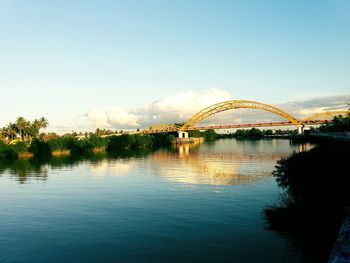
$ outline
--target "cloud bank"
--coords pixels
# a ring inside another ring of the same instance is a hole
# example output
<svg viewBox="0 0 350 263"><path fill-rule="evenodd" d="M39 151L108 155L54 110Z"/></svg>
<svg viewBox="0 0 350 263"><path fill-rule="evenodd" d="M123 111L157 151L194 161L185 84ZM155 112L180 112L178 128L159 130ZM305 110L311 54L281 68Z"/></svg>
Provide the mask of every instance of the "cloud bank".
<svg viewBox="0 0 350 263"><path fill-rule="evenodd" d="M284 104L276 105L277 106L289 113L295 117L299 118L303 118L309 116L313 114L328 111L348 110L348 104L350 101L350 95L345 95L337 96L329 96L319 97L307 100L289 102Z"/></svg>
<svg viewBox="0 0 350 263"><path fill-rule="evenodd" d="M92 109L84 115L93 126L103 128L140 128L147 127L153 124L160 123L164 124L185 121L195 113L206 107L219 102L233 99L233 97L226 91L215 88L212 88L202 93L190 91L184 92L180 92L174 95L163 98L141 108L130 110L117 107L109 110L98 109L96 108Z"/></svg>
<svg viewBox="0 0 350 263"><path fill-rule="evenodd" d="M126 109L118 107L110 109L104 109L94 108L88 111L84 116L88 125L92 128L129 129L145 128L155 124L166 124L178 122L183 122L187 120L194 114L204 108L213 104L224 101L235 99L228 91L212 88L201 93L192 91L180 92L174 95L163 98L141 108L135 109ZM309 115L323 111L340 110L347 109L347 103L350 102L350 94L343 96L334 96L320 97L312 99L300 101L294 101L277 105L273 105L289 113L297 118L303 118ZM217 116L216 118L228 119L228 117L232 119L239 119L233 110ZM260 101L264 103L269 102Z"/></svg>

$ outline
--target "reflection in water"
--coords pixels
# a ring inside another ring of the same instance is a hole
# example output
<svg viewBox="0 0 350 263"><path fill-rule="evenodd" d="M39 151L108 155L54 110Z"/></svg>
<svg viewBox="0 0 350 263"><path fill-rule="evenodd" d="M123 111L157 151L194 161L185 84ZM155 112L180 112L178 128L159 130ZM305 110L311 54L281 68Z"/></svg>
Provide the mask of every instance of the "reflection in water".
<svg viewBox="0 0 350 263"><path fill-rule="evenodd" d="M42 163L34 159L26 160L28 159L18 159L14 160L0 159L0 176L4 173L8 173L16 178L20 183L24 183L27 179L29 177L41 180L46 180L48 175L48 167Z"/></svg>
<svg viewBox="0 0 350 263"><path fill-rule="evenodd" d="M263 180L271 176L271 170L274 166L277 160L290 154L289 142L285 140L285 147L281 149L281 145L276 146L275 140L263 141L248 141L222 140L213 144L203 144L194 145L190 144L177 146L173 151L168 151L160 150L151 155L149 159L152 165L149 167L153 172L162 176L168 180L180 183L193 184L232 185L240 185L254 182L258 180ZM301 148L299 144L297 150L302 152L312 146L305 143Z"/></svg>
<svg viewBox="0 0 350 263"><path fill-rule="evenodd" d="M0 160L0 174L8 173L14 176L20 183L24 183L29 179L35 179L46 180L50 169L54 170L63 168L72 169L82 163L86 163L90 168L91 173L95 176L107 174L118 176L127 174L133 169L145 169L141 159L147 162L147 168L148 172L160 176L166 180L177 183L190 184L233 185L240 185L254 182L258 180L263 180L271 176L271 172L277 160L290 154L291 147L296 151L304 151L310 148L311 144L302 144L290 145L290 141L279 141L278 145L275 140L242 141L236 140L221 140L214 143L180 145L170 149L160 149L154 152L142 150L130 152L127 151L111 156L105 153L101 153L84 156L76 156L54 157L46 160L38 159Z"/></svg>
<svg viewBox="0 0 350 263"><path fill-rule="evenodd" d="M19 159L0 159L0 176L3 174L9 174L15 178L18 182L23 183L31 179L46 180L50 171L50 170L73 169L83 163L89 164L92 172L96 171L96 175L104 172L109 169L117 173L124 171L127 172L130 167L130 158L140 158L148 155L151 151L151 149L140 149L137 151L123 151L113 155L109 155L106 153L94 153L81 156L77 155L67 156L54 156L45 159L35 158L25 159L27 158Z"/></svg>
<svg viewBox="0 0 350 263"><path fill-rule="evenodd" d="M93 175L96 176L102 176L106 174L110 174L116 176L125 175L135 167L136 163L136 162L129 159L124 159L114 160L112 161L106 159L98 163L92 164L90 165L90 169Z"/></svg>

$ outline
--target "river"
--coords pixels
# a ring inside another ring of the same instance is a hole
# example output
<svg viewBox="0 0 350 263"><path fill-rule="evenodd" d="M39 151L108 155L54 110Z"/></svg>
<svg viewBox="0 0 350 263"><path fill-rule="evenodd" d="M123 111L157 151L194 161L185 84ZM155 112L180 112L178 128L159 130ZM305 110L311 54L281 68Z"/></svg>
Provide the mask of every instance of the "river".
<svg viewBox="0 0 350 263"><path fill-rule="evenodd" d="M87 158L54 158L48 161L32 160L21 160L9 162L0 162L0 262L185 262L301 262L300 254L289 247L288 240L266 229L266 224L263 211L267 206L275 204L280 191L271 173L280 158L289 156L293 151L302 151L312 146L307 144L293 144L288 140L246 140L224 139L197 145L187 145L171 149L159 149L153 152L122 156L107 157L102 154Z"/></svg>

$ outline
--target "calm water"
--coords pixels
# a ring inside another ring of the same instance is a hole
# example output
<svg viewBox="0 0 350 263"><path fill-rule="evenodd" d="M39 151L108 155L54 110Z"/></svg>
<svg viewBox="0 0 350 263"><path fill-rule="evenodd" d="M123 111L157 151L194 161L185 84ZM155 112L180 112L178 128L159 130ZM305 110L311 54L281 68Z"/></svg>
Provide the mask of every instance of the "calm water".
<svg viewBox="0 0 350 263"><path fill-rule="evenodd" d="M126 157L106 158L102 156L95 156L90 160L76 160L69 158L54 159L45 164L38 161L18 161L14 163L0 162L0 262L178 262L299 262L298 252L292 251L288 246L288 241L265 229L264 208L275 203L279 190L271 173L277 160L303 148L301 145L293 145L287 140L236 141L232 139L218 141L191 147L186 146L171 150L162 149L149 154L141 154L137 157Z"/></svg>

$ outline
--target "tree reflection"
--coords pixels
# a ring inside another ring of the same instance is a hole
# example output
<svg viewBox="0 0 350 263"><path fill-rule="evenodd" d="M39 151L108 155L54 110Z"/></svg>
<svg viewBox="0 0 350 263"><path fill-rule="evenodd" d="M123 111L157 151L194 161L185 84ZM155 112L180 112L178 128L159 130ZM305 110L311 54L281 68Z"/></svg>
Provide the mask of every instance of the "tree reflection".
<svg viewBox="0 0 350 263"><path fill-rule="evenodd" d="M333 244L335 240L345 212L344 208L350 205L350 197L349 193L350 185L350 178L348 172L348 163L349 143L337 143L333 142L317 146L309 151L295 154L288 158L279 161L273 174L275 176L279 186L284 190L279 199L279 204L265 209L265 214L268 229L275 231L288 239L292 248L302 253L303 258L305 262L327 262Z"/></svg>
<svg viewBox="0 0 350 263"><path fill-rule="evenodd" d="M16 180L21 183L27 182L26 181L29 176L33 178L42 180L46 180L47 176L47 169L48 168L43 165L44 163L36 159L32 158L33 159L0 159L0 174L7 172L15 176Z"/></svg>
<svg viewBox="0 0 350 263"><path fill-rule="evenodd" d="M91 153L83 155L55 156L44 158L38 158L0 159L0 176L6 173L11 175L21 184L33 179L46 181L47 180L50 169L73 168L84 162L88 162L94 166L98 166L103 160L114 160L119 158L138 157L143 157L148 155L153 150L149 149L140 149L138 150L124 150L114 154L100 153Z"/></svg>

